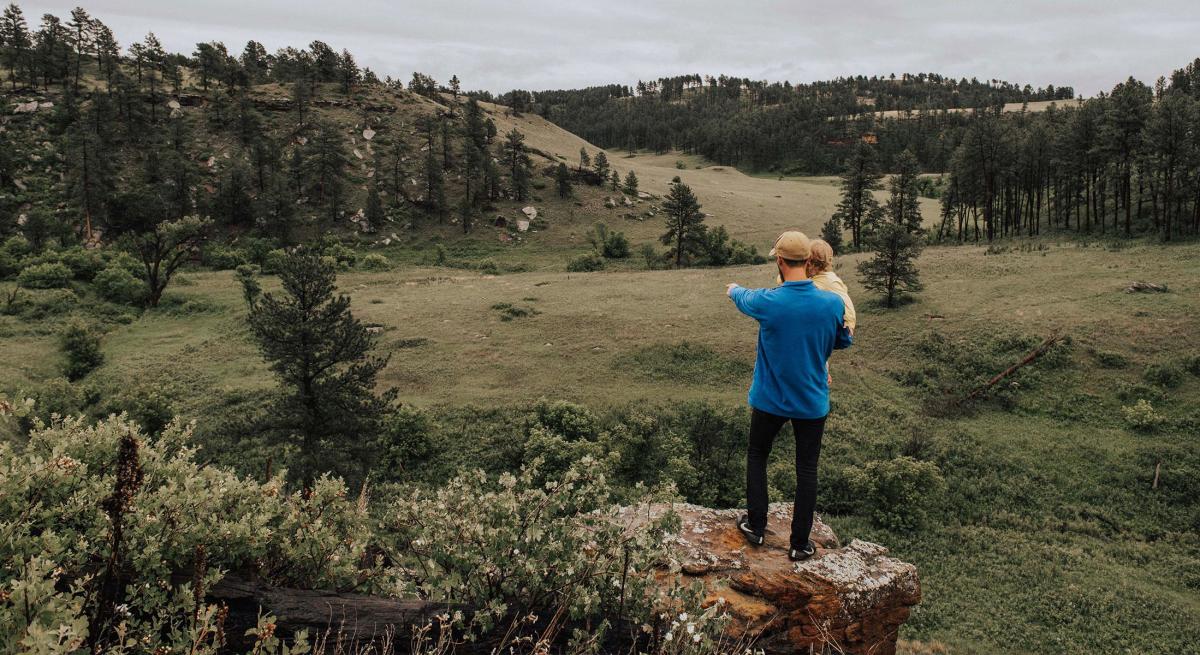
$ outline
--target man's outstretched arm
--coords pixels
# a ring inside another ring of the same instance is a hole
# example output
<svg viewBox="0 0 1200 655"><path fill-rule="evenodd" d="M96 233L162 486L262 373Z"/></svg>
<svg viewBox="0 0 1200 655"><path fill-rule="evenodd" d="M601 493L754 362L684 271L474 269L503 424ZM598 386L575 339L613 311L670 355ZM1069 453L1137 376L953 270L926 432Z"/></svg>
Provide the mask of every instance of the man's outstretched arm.
<svg viewBox="0 0 1200 655"><path fill-rule="evenodd" d="M758 303L765 289L748 289L735 283L729 283L727 286L727 294L732 300L737 308L743 313L753 318L759 319L763 315Z"/></svg>

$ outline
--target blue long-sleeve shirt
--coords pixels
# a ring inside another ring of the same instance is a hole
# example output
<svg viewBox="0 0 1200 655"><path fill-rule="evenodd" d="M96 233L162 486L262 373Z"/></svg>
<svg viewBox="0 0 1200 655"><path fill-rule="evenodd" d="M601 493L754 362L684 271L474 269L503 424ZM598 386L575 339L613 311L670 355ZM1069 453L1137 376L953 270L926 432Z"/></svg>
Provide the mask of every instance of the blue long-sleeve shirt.
<svg viewBox="0 0 1200 655"><path fill-rule="evenodd" d="M756 363L747 402L755 409L790 418L821 418L829 413L829 392L826 363L834 350L850 347L853 338L843 324L844 304L836 294L817 289L810 280L786 282L775 288L759 289L733 288L729 295L739 310L759 322Z"/></svg>

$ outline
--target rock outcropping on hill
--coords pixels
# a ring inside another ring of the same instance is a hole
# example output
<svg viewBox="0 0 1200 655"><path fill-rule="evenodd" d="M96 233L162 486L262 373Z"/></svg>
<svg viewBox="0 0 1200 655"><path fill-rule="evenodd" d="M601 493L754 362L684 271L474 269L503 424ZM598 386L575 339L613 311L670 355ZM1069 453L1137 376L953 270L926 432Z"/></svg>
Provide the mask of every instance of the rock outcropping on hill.
<svg viewBox="0 0 1200 655"><path fill-rule="evenodd" d="M703 581L709 604L723 598L734 620L728 628L735 637L755 638L754 648L773 653L809 652L810 647L834 646L834 651L851 654L894 655L898 631L921 596L916 567L889 556L886 547L856 539L842 547L833 531L818 519L814 524L812 540L818 547L816 556L797 564L787 559L791 505L774 504L770 507L766 543L760 548L749 546L734 526L739 510L714 510L694 505L663 505L625 509L631 522L652 518L672 509L682 518L682 530L671 537L674 556L686 576Z"/></svg>

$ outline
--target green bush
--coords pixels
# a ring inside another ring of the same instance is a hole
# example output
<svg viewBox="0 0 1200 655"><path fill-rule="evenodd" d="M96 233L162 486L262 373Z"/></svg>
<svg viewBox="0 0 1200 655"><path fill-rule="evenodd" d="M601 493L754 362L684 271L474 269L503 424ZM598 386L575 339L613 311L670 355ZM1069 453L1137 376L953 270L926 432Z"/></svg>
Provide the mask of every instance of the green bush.
<svg viewBox="0 0 1200 655"><path fill-rule="evenodd" d="M603 243L602 255L607 258L620 259L628 258L630 255L630 244L624 233L618 231L610 234Z"/></svg>
<svg viewBox="0 0 1200 655"><path fill-rule="evenodd" d="M1165 422L1164 417L1155 410L1149 401L1141 399L1131 406L1122 406L1122 413L1126 424L1129 429L1140 432L1156 432Z"/></svg>
<svg viewBox="0 0 1200 655"><path fill-rule="evenodd" d="M1116 388L1116 395L1118 399L1124 402L1132 402L1140 400L1145 400L1153 402L1164 399L1164 392L1159 388L1143 384L1122 381L1117 383Z"/></svg>
<svg viewBox="0 0 1200 655"><path fill-rule="evenodd" d="M288 254L286 250L282 249L274 249L265 254L262 264L262 269L263 273L272 274L278 274L282 269L284 264L288 258Z"/></svg>
<svg viewBox="0 0 1200 655"><path fill-rule="evenodd" d="M50 289L29 294L28 298L21 298L17 306L11 309L18 309L21 316L26 319L39 320L54 316L59 316L74 311L79 306L79 297L70 289Z"/></svg>
<svg viewBox="0 0 1200 655"><path fill-rule="evenodd" d="M229 270L234 269L238 266L247 263L247 256L242 252L220 243L209 243L202 249L201 258L202 264L214 270Z"/></svg>
<svg viewBox="0 0 1200 655"><path fill-rule="evenodd" d="M1099 366L1108 369L1118 369L1125 368L1128 364L1128 359L1122 354L1117 352L1104 350L1096 350L1093 354Z"/></svg>
<svg viewBox="0 0 1200 655"><path fill-rule="evenodd" d="M261 482L197 459L191 429L173 421L158 435L148 435L130 421L115 417L92 424L72 418L35 430L20 448L0 440L0 516L13 517L0 548L0 622L0 645L15 652L78 652L90 638L98 652L110 652L133 642L139 652L219 652L218 606L198 601L229 570L271 585L403 595L474 608L452 620L473 642L494 626L496 640L512 625L523 631L526 614L564 617L569 625L555 641L565 642L575 624L600 632L619 606L633 626L647 625L651 633L699 634L708 645L721 634L720 608L699 611L699 590L681 586L661 588L654 575L666 554L668 534L680 528L675 514L641 518L635 528L595 460L576 461L562 476L547 478L535 466L492 478L478 471L454 477L432 489L404 485L378 495L351 493L341 481L324 476L302 491L288 492L281 472ZM131 590L120 599L121 623L87 635L91 605L111 593L105 582L116 572ZM114 524L123 526L118 549L113 542ZM639 491L630 502L660 499ZM254 651L266 655L272 644L262 642ZM416 652L436 652L422 645Z"/></svg>
<svg viewBox="0 0 1200 655"><path fill-rule="evenodd" d="M380 272L391 270L391 262L383 255L376 253L372 253L365 256L358 265L365 271Z"/></svg>
<svg viewBox="0 0 1200 655"><path fill-rule="evenodd" d="M923 462L907 456L902 456L889 460L874 460L860 467L853 467L847 471L848 484L860 500L862 510L866 511L877 525L890 530L909 531L920 528L927 518L930 508L947 486L937 465L931 462Z"/></svg>
<svg viewBox="0 0 1200 655"><path fill-rule="evenodd" d="M60 336L60 347L66 357L66 362L64 366L64 373L69 380L74 381L85 376L103 363L104 357L100 349L100 335L81 322L73 320L64 330Z"/></svg>
<svg viewBox="0 0 1200 655"><path fill-rule="evenodd" d="M76 246L58 253L59 261L71 269L74 278L85 281L90 281L107 265L100 252L96 250L90 250Z"/></svg>
<svg viewBox="0 0 1200 655"><path fill-rule="evenodd" d="M32 421L36 419L48 425L54 416L64 417L81 415L88 403L83 390L79 385L72 384L66 377L55 377L47 380L30 392L22 394L34 400L33 409L33 414L23 421L22 429L26 431L32 428Z"/></svg>
<svg viewBox="0 0 1200 655"><path fill-rule="evenodd" d="M1174 388L1180 385L1183 380L1183 369L1179 365L1171 363L1162 363L1147 366L1143 374L1143 378L1148 382L1164 388Z"/></svg>
<svg viewBox="0 0 1200 655"><path fill-rule="evenodd" d="M567 264L567 272L595 272L603 269L605 265L604 259L596 253L590 253L574 259Z"/></svg>
<svg viewBox="0 0 1200 655"><path fill-rule="evenodd" d="M356 265L358 258L358 254L353 250L339 243L334 243L322 249L321 254L325 257L329 257L333 259L338 270L348 270Z"/></svg>
<svg viewBox="0 0 1200 655"><path fill-rule="evenodd" d="M73 276L72 270L62 263L51 263L47 262L26 267L20 273L18 277L18 284L24 288L35 289L58 289L67 287Z"/></svg>
<svg viewBox="0 0 1200 655"><path fill-rule="evenodd" d="M235 274L235 278L239 283L243 291L243 297L250 309L254 309L260 296L262 291L261 286L257 278L259 273L259 266L251 264L244 264L237 267Z"/></svg>
<svg viewBox="0 0 1200 655"><path fill-rule="evenodd" d="M98 413L100 417L123 414L139 425L146 434L157 435L163 432L174 417L174 411L170 400L159 391L144 387L129 388L123 388L113 396L102 401Z"/></svg>
<svg viewBox="0 0 1200 655"><path fill-rule="evenodd" d="M130 305L139 304L144 301L146 294L146 286L144 282L133 275L127 269L117 265L111 265L98 273L93 280L93 288L100 297L111 302Z"/></svg>
<svg viewBox="0 0 1200 655"><path fill-rule="evenodd" d="M435 452L432 443L434 428L433 422L426 413L412 407L402 406L384 420L384 426L377 438L376 451L379 455L376 470L387 480L412 480L422 469L424 464Z"/></svg>
<svg viewBox="0 0 1200 655"><path fill-rule="evenodd" d="M1194 354L1184 357L1181 363L1182 368L1194 376L1200 376L1200 354Z"/></svg>

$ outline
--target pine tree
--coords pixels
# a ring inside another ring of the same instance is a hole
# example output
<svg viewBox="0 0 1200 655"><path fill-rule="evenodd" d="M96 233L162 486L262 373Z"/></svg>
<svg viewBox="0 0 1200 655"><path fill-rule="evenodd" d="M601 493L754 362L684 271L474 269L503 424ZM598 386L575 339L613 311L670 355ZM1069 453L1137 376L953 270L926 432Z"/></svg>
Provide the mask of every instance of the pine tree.
<svg viewBox="0 0 1200 655"><path fill-rule="evenodd" d="M865 288L884 293L886 307L894 307L897 299L901 293L918 291L922 289L915 261L921 250L920 236L908 230L905 225L887 221L871 237L870 245L875 249L875 256L871 259L860 263L858 269L862 277L862 283Z"/></svg>
<svg viewBox="0 0 1200 655"><path fill-rule="evenodd" d="M571 174L565 163L560 162L555 172L556 187L558 194L561 198L569 198L572 194Z"/></svg>
<svg viewBox="0 0 1200 655"><path fill-rule="evenodd" d="M228 168L228 173L221 181L213 198L211 215L225 225L231 226L248 227L252 226L254 220L253 207L244 167L239 161Z"/></svg>
<svg viewBox="0 0 1200 655"><path fill-rule="evenodd" d="M609 189L615 192L620 190L621 184L621 178L618 172L614 169L610 172L609 183Z"/></svg>
<svg viewBox="0 0 1200 655"><path fill-rule="evenodd" d="M634 171L630 169L627 173L624 180L623 189L622 189L625 194L636 197L638 193L638 188L639 184L638 179Z"/></svg>
<svg viewBox="0 0 1200 655"><path fill-rule="evenodd" d="M349 163L342 138L333 123L323 123L318 125L315 133L306 146L305 163L306 184L310 190L310 197L315 196L316 202L327 209L330 221L336 220L343 199L346 173Z"/></svg>
<svg viewBox="0 0 1200 655"><path fill-rule="evenodd" d="M82 73L83 57L93 46L93 22L87 11L80 7L77 7L70 12L71 18L67 25L68 32L71 36L75 53L73 88L78 90Z"/></svg>
<svg viewBox="0 0 1200 655"><path fill-rule="evenodd" d="M19 76L18 70L23 61L31 59L31 39L27 24L22 11L16 3L7 5L0 20L0 42L5 64L9 70L9 78L12 89L16 89ZM36 78L30 82L36 86Z"/></svg>
<svg viewBox="0 0 1200 655"><path fill-rule="evenodd" d="M591 163L590 157L585 147L581 147L580 152L580 162L579 166L578 171L581 172L590 167Z"/></svg>
<svg viewBox="0 0 1200 655"><path fill-rule="evenodd" d="M93 104L88 116L93 120L76 120L68 129L66 137L68 158L66 179L68 198L79 214L85 240L90 241L93 235L93 227L105 221L110 200L116 190L116 177L110 152L111 144L99 133L90 128L101 123L98 114L100 101Z"/></svg>
<svg viewBox="0 0 1200 655"><path fill-rule="evenodd" d="M835 212L840 224L851 233L852 244L855 250L862 249L864 242L865 230L879 205L872 192L881 188L882 176L878 169L874 152L868 144L860 142L856 146L841 178L842 198Z"/></svg>
<svg viewBox="0 0 1200 655"><path fill-rule="evenodd" d="M506 134L505 141L502 146L504 157L510 176L511 194L514 200L525 201L529 193L530 177L530 159L524 148L524 135L515 128Z"/></svg>
<svg viewBox="0 0 1200 655"><path fill-rule="evenodd" d="M703 254L706 242L706 228L701 207L690 187L682 183L679 177L675 177L671 185L671 189L663 203L663 210L666 215L667 230L660 238L661 243L669 247L667 256L675 259L675 267L681 267L690 262L691 256Z"/></svg>
<svg viewBox="0 0 1200 655"><path fill-rule="evenodd" d="M387 146L386 166L381 172L386 169L388 177L388 191L391 195L393 205L399 205L403 199L408 199L408 195L405 190L405 181L408 175L406 163L408 155L408 147L399 129L392 129L392 141Z"/></svg>
<svg viewBox="0 0 1200 655"><path fill-rule="evenodd" d="M296 80L292 86L292 103L295 107L297 112L297 125L303 128L305 121L305 117L309 102L310 93L308 84L302 80Z"/></svg>
<svg viewBox="0 0 1200 655"><path fill-rule="evenodd" d="M299 451L292 473L307 489L322 472L330 471L359 480L373 461L373 444L395 396L395 390L376 396L374 390L378 373L386 366L389 358L370 356L376 339L350 311L350 298L336 293L336 276L332 265L311 254L287 256L280 271L282 294L266 293L259 299L249 316L249 326L265 359L283 387L262 419L262 430L276 443L294 445Z"/></svg>
<svg viewBox="0 0 1200 655"><path fill-rule="evenodd" d="M338 71L341 88L343 94L349 95L352 88L359 84L362 79L362 74L353 56L348 50L344 49L338 59Z"/></svg>
<svg viewBox="0 0 1200 655"><path fill-rule="evenodd" d="M599 150L596 154L593 160L593 168L599 178L600 178L601 184L608 178L610 165L606 154L603 150Z"/></svg>
<svg viewBox="0 0 1200 655"><path fill-rule="evenodd" d="M386 219L386 216L381 198L378 189L376 181L373 179L368 187L368 191L364 213L364 217L367 223L372 230L378 229Z"/></svg>
<svg viewBox="0 0 1200 655"><path fill-rule="evenodd" d="M426 143L424 147L425 152L424 159L424 204L429 212L445 215L446 207L445 187L443 173L443 168L436 155L436 134L437 124L431 116L421 120L419 125L424 134Z"/></svg>
<svg viewBox="0 0 1200 655"><path fill-rule="evenodd" d="M921 212L917 182L919 178L919 166L916 156L909 150L905 150L896 158L897 172L889 182L889 198L885 207L885 214L890 221L903 226L910 232L918 232L922 230L923 217Z"/></svg>
<svg viewBox="0 0 1200 655"><path fill-rule="evenodd" d="M460 81L456 74L452 76L449 82L449 87L452 93L453 99L457 103L461 89Z"/></svg>
<svg viewBox="0 0 1200 655"><path fill-rule="evenodd" d="M843 231L837 216L833 216L823 224L821 232L821 238L828 243L829 243L835 254L840 253L843 245Z"/></svg>
<svg viewBox="0 0 1200 655"><path fill-rule="evenodd" d="M95 24L95 46L98 68L104 77L106 90L111 93L113 86L114 78L119 71L120 55L120 47L111 29L97 20Z"/></svg>

